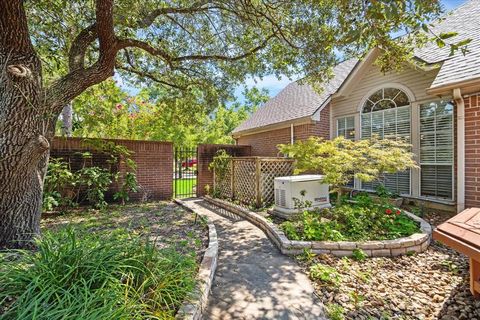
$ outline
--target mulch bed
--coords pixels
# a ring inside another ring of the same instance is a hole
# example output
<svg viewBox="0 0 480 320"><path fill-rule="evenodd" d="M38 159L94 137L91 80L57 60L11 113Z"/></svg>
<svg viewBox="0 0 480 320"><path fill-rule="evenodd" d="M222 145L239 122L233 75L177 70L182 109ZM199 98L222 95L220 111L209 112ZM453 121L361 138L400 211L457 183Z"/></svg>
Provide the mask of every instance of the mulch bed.
<svg viewBox="0 0 480 320"><path fill-rule="evenodd" d="M122 228L154 241L159 248L174 247L179 251L185 253L194 251L198 261L200 261L208 244L208 228L206 224L201 218L172 202L150 202L152 203L132 204L124 206L111 206L107 209L99 211L95 210L78 209L71 213L63 215L54 215L50 214L41 221L42 230L53 230L69 226L86 229L91 232L117 229Z"/></svg>
<svg viewBox="0 0 480 320"><path fill-rule="evenodd" d="M350 319L442 319L446 320L463 319L480 319L480 301L475 301L469 292L469 281L468 258L437 242L433 242L427 251L419 254L394 258L371 258L361 261L344 258L342 259L324 255L309 258L305 255L298 257L299 263L307 273L311 264L320 263L333 267L341 277L338 284L329 285L320 281L315 281L316 292L325 305L337 304L343 307L345 318ZM443 213L427 212L424 218L435 225L440 223L447 219L450 215Z"/></svg>

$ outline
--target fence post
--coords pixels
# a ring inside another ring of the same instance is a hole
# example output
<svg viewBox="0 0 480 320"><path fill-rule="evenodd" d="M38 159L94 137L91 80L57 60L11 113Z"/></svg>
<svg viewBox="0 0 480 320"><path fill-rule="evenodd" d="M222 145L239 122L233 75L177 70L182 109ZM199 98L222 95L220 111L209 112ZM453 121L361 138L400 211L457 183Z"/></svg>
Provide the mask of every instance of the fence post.
<svg viewBox="0 0 480 320"><path fill-rule="evenodd" d="M257 157L255 159L255 168L256 166L255 175L255 184L256 202L256 206L259 208L261 205L261 192L260 188L261 174L261 164L260 159L261 158Z"/></svg>
<svg viewBox="0 0 480 320"><path fill-rule="evenodd" d="M231 159L230 162L230 176L229 174L230 182L229 180L230 186L230 197L233 201L235 196L234 185L234 159Z"/></svg>

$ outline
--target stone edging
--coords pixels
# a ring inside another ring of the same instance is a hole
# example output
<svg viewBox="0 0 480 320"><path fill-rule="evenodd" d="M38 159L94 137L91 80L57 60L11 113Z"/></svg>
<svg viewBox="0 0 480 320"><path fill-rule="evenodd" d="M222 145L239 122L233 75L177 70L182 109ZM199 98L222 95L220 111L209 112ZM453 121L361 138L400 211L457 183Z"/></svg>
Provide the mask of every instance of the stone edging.
<svg viewBox="0 0 480 320"><path fill-rule="evenodd" d="M178 311L175 319L180 320L197 320L202 318L202 313L206 306L207 306L209 294L216 269L218 257L218 240L215 225L207 219L209 243L204 255L196 278L197 284L190 298L184 302ZM175 198L175 202L188 210L196 213L202 218L207 218L202 216L186 206L185 202Z"/></svg>
<svg viewBox="0 0 480 320"><path fill-rule="evenodd" d="M404 211L411 219L417 221L420 225L421 233L417 233L410 236L393 240L387 240L356 242L338 241L340 242L326 241L297 241L289 240L280 228L257 213L226 201L205 196L204 199L209 202L241 216L264 231L269 238L279 249L284 254L301 254L306 249L310 249L313 253L320 254L330 254L340 257L353 255L354 249L362 249L369 257L384 257L404 255L413 252L419 253L425 251L430 244L432 232L432 227L426 221L415 215L409 212Z"/></svg>

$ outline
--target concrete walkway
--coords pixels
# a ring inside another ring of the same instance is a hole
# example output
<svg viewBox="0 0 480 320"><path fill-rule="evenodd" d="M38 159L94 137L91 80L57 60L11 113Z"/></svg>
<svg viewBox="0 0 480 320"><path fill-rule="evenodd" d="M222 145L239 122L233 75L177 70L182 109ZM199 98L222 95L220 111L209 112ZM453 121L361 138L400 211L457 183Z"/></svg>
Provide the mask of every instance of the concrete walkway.
<svg viewBox="0 0 480 320"><path fill-rule="evenodd" d="M233 319L325 319L321 303L317 297L313 294L314 290L308 278L291 258L281 254L261 230L234 214L199 199L191 199L186 201L186 205L193 210L208 217L215 225L217 230L219 245L218 265L209 299L209 304L203 315L203 319L220 319L224 320Z"/></svg>

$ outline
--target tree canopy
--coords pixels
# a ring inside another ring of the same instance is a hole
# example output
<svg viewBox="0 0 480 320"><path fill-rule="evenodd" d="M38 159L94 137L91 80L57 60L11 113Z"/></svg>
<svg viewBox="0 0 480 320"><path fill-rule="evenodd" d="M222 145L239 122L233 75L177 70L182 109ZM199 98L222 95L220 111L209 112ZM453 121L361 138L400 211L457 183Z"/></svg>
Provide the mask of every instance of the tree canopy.
<svg viewBox="0 0 480 320"><path fill-rule="evenodd" d="M110 138L172 141L176 147L187 147L192 148L201 143L234 143L231 132L269 98L267 91L254 88L243 91L244 101L231 103L218 102L213 108L205 108L193 99L183 99L179 97L172 97L160 87L145 88L135 95L130 94L122 90L114 80L108 80L100 84L90 88L73 101L73 136L95 138ZM61 126L57 125L57 131L60 135Z"/></svg>
<svg viewBox="0 0 480 320"><path fill-rule="evenodd" d="M247 75L285 74L290 75L299 73L322 78L337 59L338 53L360 54L375 46L383 48L388 59L398 59L408 52L408 48L398 52L400 47L412 45L411 41L394 41L390 35L394 32L416 30L440 13L439 1L429 0L362 1L340 0L304 1L252 0L248 1L226 0L219 1L105 0L79 2L64 0L40 0L26 2L30 33L35 49L41 56L44 66L45 81L56 96L52 103L63 105L91 85L99 82L96 76L108 66L107 78L115 69L132 82L155 82L177 90L190 91L196 89L208 98L226 92L235 84L242 82ZM73 81L81 81L71 91L59 93Z"/></svg>

